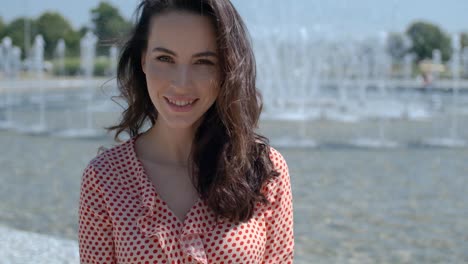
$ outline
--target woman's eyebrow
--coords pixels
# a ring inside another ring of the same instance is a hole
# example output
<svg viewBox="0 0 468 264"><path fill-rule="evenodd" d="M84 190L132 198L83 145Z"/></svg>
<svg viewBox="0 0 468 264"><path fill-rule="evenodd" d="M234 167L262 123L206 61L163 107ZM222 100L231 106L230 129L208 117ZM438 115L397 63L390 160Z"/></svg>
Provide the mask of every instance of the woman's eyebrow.
<svg viewBox="0 0 468 264"><path fill-rule="evenodd" d="M206 51L198 53L197 53L193 55L194 58L203 57L212 57L217 58L218 56L216 52L210 51ZM163 47L156 47L152 49L152 52L158 52L156 51L167 53L177 57L177 56L176 52L175 52Z"/></svg>
<svg viewBox="0 0 468 264"><path fill-rule="evenodd" d="M175 52L163 47L156 47L152 49L152 52L154 52L158 51L170 54L174 56L178 56L177 55Z"/></svg>
<svg viewBox="0 0 468 264"><path fill-rule="evenodd" d="M201 52L194 55L192 56L195 57L213 57L217 58L218 56L215 52L209 51L204 51L206 52Z"/></svg>

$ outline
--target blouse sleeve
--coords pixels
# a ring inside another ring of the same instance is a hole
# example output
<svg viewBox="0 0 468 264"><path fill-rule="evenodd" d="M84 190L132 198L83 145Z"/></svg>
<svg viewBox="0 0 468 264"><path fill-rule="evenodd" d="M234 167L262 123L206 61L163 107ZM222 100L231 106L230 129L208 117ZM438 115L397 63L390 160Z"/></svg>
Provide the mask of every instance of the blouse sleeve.
<svg viewBox="0 0 468 264"><path fill-rule="evenodd" d="M263 263L292 263L293 261L294 244L293 223L292 193L289 174L287 165L280 153L273 149L270 156L275 168L280 174L275 180L266 186L266 194L267 198L270 203L265 211L266 235L267 235L266 242L265 254Z"/></svg>
<svg viewBox="0 0 468 264"><path fill-rule="evenodd" d="M79 206L78 238L79 242L80 263L105 263L110 264L116 263L115 259L113 238L112 235L112 224L106 208L102 192L102 188L97 177L96 171L91 164L84 171L81 183Z"/></svg>

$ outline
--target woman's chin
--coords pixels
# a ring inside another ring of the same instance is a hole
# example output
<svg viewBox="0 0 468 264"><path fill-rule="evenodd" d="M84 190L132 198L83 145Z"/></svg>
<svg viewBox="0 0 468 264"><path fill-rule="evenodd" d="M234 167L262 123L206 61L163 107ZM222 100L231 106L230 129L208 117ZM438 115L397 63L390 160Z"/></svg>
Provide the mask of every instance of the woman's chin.
<svg viewBox="0 0 468 264"><path fill-rule="evenodd" d="M199 122L191 120L172 120L169 122L165 122L165 126L170 129L182 130L187 129L193 130L194 129L198 126Z"/></svg>

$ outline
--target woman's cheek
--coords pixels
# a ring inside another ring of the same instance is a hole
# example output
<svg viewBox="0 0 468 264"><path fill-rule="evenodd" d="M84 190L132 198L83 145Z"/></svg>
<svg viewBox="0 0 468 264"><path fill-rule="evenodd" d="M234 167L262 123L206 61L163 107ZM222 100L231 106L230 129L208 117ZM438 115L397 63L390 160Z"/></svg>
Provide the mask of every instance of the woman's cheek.
<svg viewBox="0 0 468 264"><path fill-rule="evenodd" d="M209 66L194 66L193 69L194 77L197 81L202 82L212 82L217 80L217 72L213 67Z"/></svg>
<svg viewBox="0 0 468 264"><path fill-rule="evenodd" d="M162 65L157 64L159 63L152 62L148 64L147 70L147 74L151 79L155 79L162 80L169 77L170 78L172 74L173 70L171 71L170 67Z"/></svg>

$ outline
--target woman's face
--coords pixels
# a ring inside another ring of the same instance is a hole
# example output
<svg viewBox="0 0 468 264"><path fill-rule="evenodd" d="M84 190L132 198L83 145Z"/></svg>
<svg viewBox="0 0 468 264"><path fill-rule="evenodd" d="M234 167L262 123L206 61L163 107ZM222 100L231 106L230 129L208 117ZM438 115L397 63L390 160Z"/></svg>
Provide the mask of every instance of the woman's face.
<svg viewBox="0 0 468 264"><path fill-rule="evenodd" d="M149 93L152 102L158 112L158 122L171 128L194 128L205 113L212 105L218 96L220 79L220 73L215 29L210 20L206 17L186 12L170 12L153 17L150 25L147 48L142 55L142 67L145 74Z"/></svg>

